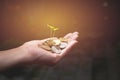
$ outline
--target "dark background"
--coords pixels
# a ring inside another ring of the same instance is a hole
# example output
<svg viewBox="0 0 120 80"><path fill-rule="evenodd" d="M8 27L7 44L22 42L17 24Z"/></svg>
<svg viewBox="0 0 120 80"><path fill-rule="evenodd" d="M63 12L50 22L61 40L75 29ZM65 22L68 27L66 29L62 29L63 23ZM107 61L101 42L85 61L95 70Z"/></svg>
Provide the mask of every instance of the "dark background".
<svg viewBox="0 0 120 80"><path fill-rule="evenodd" d="M119 73L120 75L120 58L120 41L119 37L120 31L120 23L119 0L0 0L0 50L5 50L17 47L28 41L38 39L43 39L49 37L49 30L46 26L46 24L49 24L57 26L60 28L58 32L56 34L57 37L63 36L68 33L71 32L77 31L81 34L79 34L79 38L78 40L79 42L70 53L69 55L68 55L55 66L52 67L42 66L31 65L23 67L19 66L20 67L13 67L4 71L0 72L0 80L120 80Z"/></svg>

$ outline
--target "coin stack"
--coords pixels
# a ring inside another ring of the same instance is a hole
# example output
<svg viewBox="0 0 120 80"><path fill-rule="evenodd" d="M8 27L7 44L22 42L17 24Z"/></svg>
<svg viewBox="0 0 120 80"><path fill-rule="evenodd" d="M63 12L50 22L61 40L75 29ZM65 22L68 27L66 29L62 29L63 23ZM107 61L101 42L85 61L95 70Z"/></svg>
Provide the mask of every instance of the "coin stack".
<svg viewBox="0 0 120 80"><path fill-rule="evenodd" d="M52 38L50 39L45 41L41 46L42 48L48 51L52 51L50 52L55 53L60 54L62 50L66 48L68 44L68 39L64 38Z"/></svg>

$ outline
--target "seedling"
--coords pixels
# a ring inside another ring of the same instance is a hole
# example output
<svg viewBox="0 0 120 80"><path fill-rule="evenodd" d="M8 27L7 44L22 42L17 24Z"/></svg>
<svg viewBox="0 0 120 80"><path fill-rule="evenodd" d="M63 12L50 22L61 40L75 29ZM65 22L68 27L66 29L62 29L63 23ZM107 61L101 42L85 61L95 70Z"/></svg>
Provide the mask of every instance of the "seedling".
<svg viewBox="0 0 120 80"><path fill-rule="evenodd" d="M63 49L67 47L68 43L68 39L64 38L52 38L55 37L55 33L58 29L59 31L59 28L48 24L47 25L50 29L50 39L46 40L41 46L42 48L53 53L55 53L60 54Z"/></svg>
<svg viewBox="0 0 120 80"><path fill-rule="evenodd" d="M55 33L59 28L48 24L47 25L50 29L50 37L55 37Z"/></svg>

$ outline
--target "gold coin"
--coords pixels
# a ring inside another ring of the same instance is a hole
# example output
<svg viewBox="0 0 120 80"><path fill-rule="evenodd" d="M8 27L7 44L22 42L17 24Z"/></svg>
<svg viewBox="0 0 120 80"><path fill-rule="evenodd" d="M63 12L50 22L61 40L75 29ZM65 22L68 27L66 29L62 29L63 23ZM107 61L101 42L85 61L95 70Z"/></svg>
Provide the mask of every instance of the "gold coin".
<svg viewBox="0 0 120 80"><path fill-rule="evenodd" d="M52 44L56 46L59 45L60 45L61 41L59 39L56 39L52 41L56 44Z"/></svg>
<svg viewBox="0 0 120 80"><path fill-rule="evenodd" d="M47 42L46 41L41 45L49 46Z"/></svg>
<svg viewBox="0 0 120 80"><path fill-rule="evenodd" d="M46 42L50 47L56 44L55 43L53 40L52 40L47 40Z"/></svg>
<svg viewBox="0 0 120 80"><path fill-rule="evenodd" d="M49 46L41 45L41 49L42 48L46 50L50 51L51 49Z"/></svg>
<svg viewBox="0 0 120 80"><path fill-rule="evenodd" d="M68 42L68 39L62 37L58 39L61 41L62 42Z"/></svg>

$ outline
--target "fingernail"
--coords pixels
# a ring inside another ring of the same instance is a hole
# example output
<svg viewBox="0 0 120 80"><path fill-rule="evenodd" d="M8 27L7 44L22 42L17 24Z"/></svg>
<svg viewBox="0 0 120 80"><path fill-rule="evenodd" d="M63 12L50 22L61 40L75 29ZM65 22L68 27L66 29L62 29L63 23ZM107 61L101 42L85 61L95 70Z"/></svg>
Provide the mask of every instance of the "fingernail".
<svg viewBox="0 0 120 80"><path fill-rule="evenodd" d="M78 37L78 35L75 35L71 38L74 40L76 40Z"/></svg>
<svg viewBox="0 0 120 80"><path fill-rule="evenodd" d="M80 33L76 31L77 32L72 33L78 35Z"/></svg>

